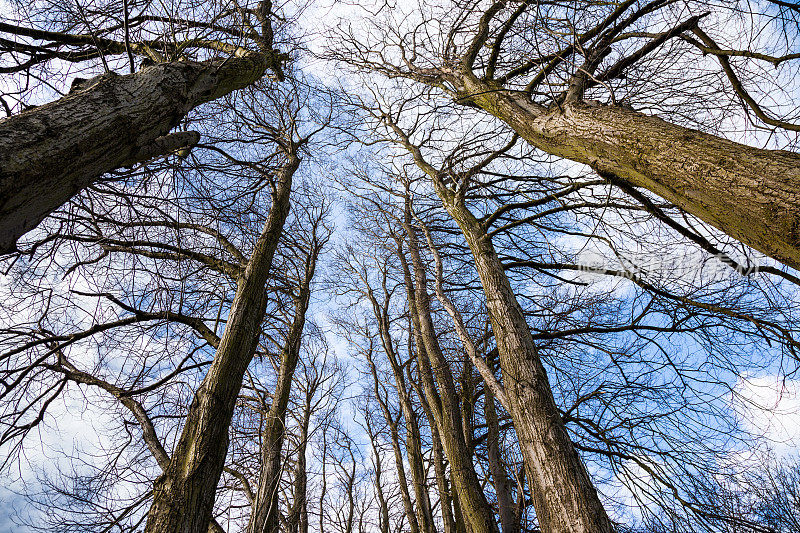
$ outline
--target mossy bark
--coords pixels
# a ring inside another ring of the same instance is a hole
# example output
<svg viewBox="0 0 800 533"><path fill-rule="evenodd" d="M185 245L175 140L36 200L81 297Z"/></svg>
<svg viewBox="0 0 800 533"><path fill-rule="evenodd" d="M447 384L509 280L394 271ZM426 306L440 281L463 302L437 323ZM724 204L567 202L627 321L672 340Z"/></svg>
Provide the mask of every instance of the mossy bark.
<svg viewBox="0 0 800 533"><path fill-rule="evenodd" d="M245 270L240 278L225 330L213 361L191 404L184 427L169 464L163 475L155 483L153 498L145 529L145 533L198 533L205 532L211 519L216 490L224 466L228 445L228 430L245 372L255 353L266 308L266 286L274 255L289 211L292 177L301 162L297 156L291 155L276 177L277 189L269 215Z"/></svg>
<svg viewBox="0 0 800 533"><path fill-rule="evenodd" d="M609 174L648 190L753 248L793 268L800 268L800 154L786 151L764 150L733 142L714 135L679 126L658 118L620 107L607 105L590 106L583 103L547 108L533 103L523 93L507 90L476 78L471 72L459 70L452 75L452 81L464 101L482 108L507 124L532 145L548 153L588 165L601 173Z"/></svg>

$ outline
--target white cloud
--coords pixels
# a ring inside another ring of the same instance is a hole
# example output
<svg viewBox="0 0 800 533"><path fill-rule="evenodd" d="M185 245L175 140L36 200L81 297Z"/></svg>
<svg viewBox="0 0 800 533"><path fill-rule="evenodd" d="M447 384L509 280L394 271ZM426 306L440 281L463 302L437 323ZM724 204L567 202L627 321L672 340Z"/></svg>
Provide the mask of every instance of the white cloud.
<svg viewBox="0 0 800 533"><path fill-rule="evenodd" d="M800 445L800 381L773 375L756 377L741 376L734 389L735 394L733 403L736 414L747 429L767 440L774 453L779 456L795 452Z"/></svg>

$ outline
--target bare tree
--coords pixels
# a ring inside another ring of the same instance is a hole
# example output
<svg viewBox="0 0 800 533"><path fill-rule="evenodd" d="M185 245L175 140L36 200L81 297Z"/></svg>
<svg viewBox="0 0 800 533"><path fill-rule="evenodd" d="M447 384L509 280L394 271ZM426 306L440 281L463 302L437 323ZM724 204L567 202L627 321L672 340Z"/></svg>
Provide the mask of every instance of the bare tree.
<svg viewBox="0 0 800 533"><path fill-rule="evenodd" d="M280 363L277 383L272 394L272 401L261 431L261 470L248 530L255 533L277 532L279 528L279 513L278 509L279 487L283 462L282 455L287 417L287 410L295 369L300 358L301 342L311 295L311 284L315 273L317 261L322 248L330 237L330 229L324 227L324 218L329 214L323 197L320 207L309 214L311 230L311 237L308 243L304 243L305 255L304 271L297 285L297 292L294 296L294 317L290 326L280 358Z"/></svg>
<svg viewBox="0 0 800 533"><path fill-rule="evenodd" d="M791 51L795 32L785 11L774 17L749 1L736 6L700 1L630 0L600 4L582 0L546 3L497 1L477 3L455 1L432 11L421 6L411 17L398 9L395 17L387 4L385 21L369 19L373 31L365 41L352 25L341 27L332 57L392 78L405 78L431 87L463 105L480 108L506 124L539 150L588 165L603 176L620 179L633 186L645 188L761 252L794 267L800 267L800 245L797 235L800 202L796 194L800 177L800 156L788 150L766 150L732 141L718 134L718 122L708 121L705 132L682 126L680 116L691 116L699 125L721 101L741 102L740 117L760 128L798 132L795 95L780 92L781 77L766 74L775 95L764 94L762 98L787 98L788 117L783 120L761 106L739 73L763 64L782 67L789 77L799 56ZM744 48L755 44L761 32L775 32L788 50L771 54ZM678 93L693 76L708 81L696 102L687 104ZM724 34L723 26L744 24L744 39L727 47L709 33ZM710 90L718 85L706 74L705 63L716 59L729 87L721 91ZM650 110L666 108L661 118L631 109L631 105ZM711 57L699 67L701 56Z"/></svg>

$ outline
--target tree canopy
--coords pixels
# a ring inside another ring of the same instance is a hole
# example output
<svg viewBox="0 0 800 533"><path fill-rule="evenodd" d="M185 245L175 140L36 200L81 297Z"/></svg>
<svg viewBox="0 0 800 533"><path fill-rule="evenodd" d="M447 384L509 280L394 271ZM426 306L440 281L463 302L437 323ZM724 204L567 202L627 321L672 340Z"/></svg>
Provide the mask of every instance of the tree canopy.
<svg viewBox="0 0 800 533"><path fill-rule="evenodd" d="M781 0L527 0L214 2L129 0L5 1L0 24L0 323L0 527L23 531L322 533L795 532L800 526L800 327L799 8Z"/></svg>

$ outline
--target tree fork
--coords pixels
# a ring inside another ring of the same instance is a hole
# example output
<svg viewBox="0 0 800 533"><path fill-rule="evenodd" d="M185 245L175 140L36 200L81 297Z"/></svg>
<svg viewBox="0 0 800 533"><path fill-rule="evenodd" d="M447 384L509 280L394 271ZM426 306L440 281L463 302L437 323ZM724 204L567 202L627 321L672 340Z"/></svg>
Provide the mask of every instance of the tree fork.
<svg viewBox="0 0 800 533"><path fill-rule="evenodd" d="M196 133L187 138L169 138L168 133L195 107L247 86L263 77L268 68L276 69L281 56L273 51L268 53L244 52L224 60L204 62L178 61L153 65L131 74L121 76L110 73L100 77L82 90L75 91L57 100L0 120L0 254L15 251L17 239L36 226L50 213L107 172L160 155L178 139L185 142L176 149L196 144Z"/></svg>

